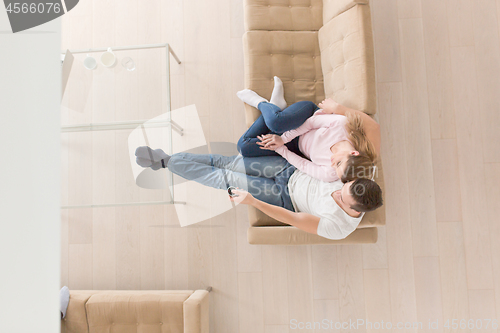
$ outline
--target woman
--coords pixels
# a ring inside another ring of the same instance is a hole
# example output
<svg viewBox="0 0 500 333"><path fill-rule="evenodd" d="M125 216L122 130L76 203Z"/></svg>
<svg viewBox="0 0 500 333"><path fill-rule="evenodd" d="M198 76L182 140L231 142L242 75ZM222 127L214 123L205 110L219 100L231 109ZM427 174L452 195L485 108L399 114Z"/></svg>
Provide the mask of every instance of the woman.
<svg viewBox="0 0 500 333"><path fill-rule="evenodd" d="M283 110L279 107L285 105L281 80L275 76L275 87L270 103L265 99L249 89L238 92L237 96L246 103L259 109L262 114L240 139L238 143L238 149L243 156L247 157L278 154L282 156L298 169L317 179L330 182L340 179L345 182L360 178L373 178L374 168L374 163L380 151L380 132L379 125L365 113L342 106L331 99L325 100L317 106L313 102L304 101L296 103Z"/></svg>

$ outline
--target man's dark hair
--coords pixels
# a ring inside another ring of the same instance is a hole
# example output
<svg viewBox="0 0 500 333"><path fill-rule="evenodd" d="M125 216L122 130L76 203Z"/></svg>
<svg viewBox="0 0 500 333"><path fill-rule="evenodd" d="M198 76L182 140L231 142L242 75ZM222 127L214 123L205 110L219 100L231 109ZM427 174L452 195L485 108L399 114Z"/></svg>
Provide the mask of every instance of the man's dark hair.
<svg viewBox="0 0 500 333"><path fill-rule="evenodd" d="M381 189L377 183L369 179L359 178L354 181L351 185L349 190L351 195L355 198L356 204L351 206L351 208L359 212L365 212L372 211L378 208L383 205L382 193Z"/></svg>

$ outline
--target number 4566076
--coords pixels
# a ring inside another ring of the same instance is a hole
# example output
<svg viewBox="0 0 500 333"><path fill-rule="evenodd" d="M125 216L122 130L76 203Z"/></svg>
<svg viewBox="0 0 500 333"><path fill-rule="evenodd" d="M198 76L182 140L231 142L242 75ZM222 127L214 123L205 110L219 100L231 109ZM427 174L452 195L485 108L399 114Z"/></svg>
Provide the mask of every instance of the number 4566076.
<svg viewBox="0 0 500 333"><path fill-rule="evenodd" d="M9 13L50 13L51 11L55 13L60 13L61 9L61 3L37 3L39 4L33 3L9 3L5 10Z"/></svg>

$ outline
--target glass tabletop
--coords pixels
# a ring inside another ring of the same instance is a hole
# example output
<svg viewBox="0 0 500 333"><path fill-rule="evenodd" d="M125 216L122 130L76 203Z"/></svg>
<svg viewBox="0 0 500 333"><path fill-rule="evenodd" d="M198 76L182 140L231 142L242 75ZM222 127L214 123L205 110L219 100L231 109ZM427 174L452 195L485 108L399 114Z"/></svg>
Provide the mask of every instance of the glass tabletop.
<svg viewBox="0 0 500 333"><path fill-rule="evenodd" d="M155 144L153 137L159 137L154 148L162 148L169 154L173 153L170 107L171 103L167 47L125 50L111 47L111 53L101 50L90 49L83 53L77 52L72 53L73 59L61 103L62 185L62 208L102 207L126 205L161 204L173 202L173 189L168 186L171 175L167 170L155 174L156 188L141 188L137 183L137 176L131 161L135 147L131 147L130 136L135 131L142 132L142 145ZM148 129L143 123L149 124L155 120L161 121Z"/></svg>

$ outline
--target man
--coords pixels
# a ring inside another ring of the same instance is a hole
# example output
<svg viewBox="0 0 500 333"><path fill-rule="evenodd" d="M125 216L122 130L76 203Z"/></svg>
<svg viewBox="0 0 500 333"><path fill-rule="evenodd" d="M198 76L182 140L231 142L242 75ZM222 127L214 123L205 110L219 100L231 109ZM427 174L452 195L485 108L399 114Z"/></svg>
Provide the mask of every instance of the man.
<svg viewBox="0 0 500 333"><path fill-rule="evenodd" d="M167 168L172 172L188 180L192 180L204 185L225 190L230 186L238 188L234 191L237 196L230 198L234 202L252 205L274 219L294 226L302 230L331 239L342 239L355 230L365 212L373 210L382 205L382 193L380 188L373 180L359 179L344 184L340 181L328 183L314 178L296 169L280 156L268 156L244 158L240 155L230 157L214 154L202 154L179 153L169 156L160 149L154 150L144 146L136 149L136 160L139 165L157 170L161 168Z"/></svg>

